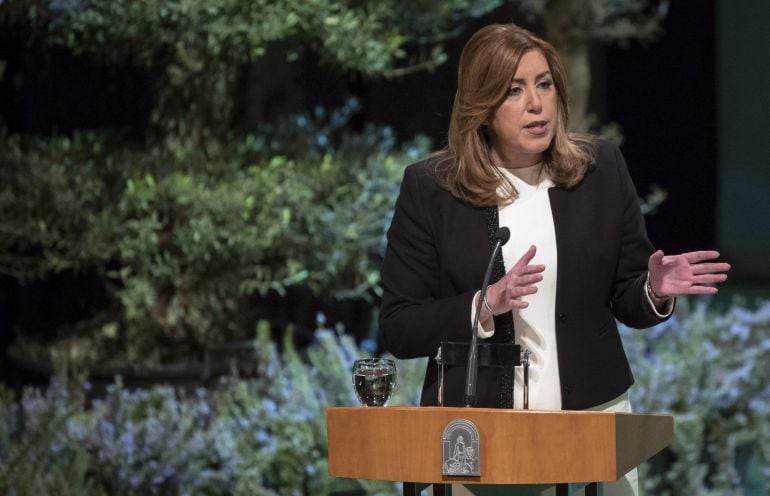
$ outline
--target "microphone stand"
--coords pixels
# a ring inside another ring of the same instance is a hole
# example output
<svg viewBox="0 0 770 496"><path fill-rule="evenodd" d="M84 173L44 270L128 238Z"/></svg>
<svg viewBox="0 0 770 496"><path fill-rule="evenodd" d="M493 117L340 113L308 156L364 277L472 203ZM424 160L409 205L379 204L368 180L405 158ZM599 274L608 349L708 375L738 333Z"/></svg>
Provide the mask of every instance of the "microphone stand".
<svg viewBox="0 0 770 496"><path fill-rule="evenodd" d="M466 408L475 406L476 396L476 388L478 369L478 329L480 318L481 309L489 283L493 266L498 253L503 245L507 242L510 237L510 230L506 227L501 227L497 231L494 237L496 241L487 267L478 301L472 327L472 333L467 364L465 395Z"/></svg>

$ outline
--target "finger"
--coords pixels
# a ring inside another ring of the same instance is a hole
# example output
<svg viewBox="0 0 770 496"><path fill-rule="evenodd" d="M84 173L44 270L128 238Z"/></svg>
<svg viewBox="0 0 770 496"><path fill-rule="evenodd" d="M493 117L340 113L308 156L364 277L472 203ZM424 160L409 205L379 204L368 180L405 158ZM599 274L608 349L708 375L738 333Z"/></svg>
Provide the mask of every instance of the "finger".
<svg viewBox="0 0 770 496"><path fill-rule="evenodd" d="M511 304L511 308L522 309L529 307L529 303L525 301L517 300L513 300Z"/></svg>
<svg viewBox="0 0 770 496"><path fill-rule="evenodd" d="M527 286L537 283L543 280L543 276L540 274L534 274L530 275L526 275L520 276L514 281L518 287Z"/></svg>
<svg viewBox="0 0 770 496"><path fill-rule="evenodd" d="M536 249L535 245L531 245L530 247L515 264L513 268L520 267L518 268L527 266L534 257L536 253Z"/></svg>
<svg viewBox="0 0 770 496"><path fill-rule="evenodd" d="M732 267L727 263L700 263L692 266L692 270L693 274L697 274L718 273L727 272Z"/></svg>
<svg viewBox="0 0 770 496"><path fill-rule="evenodd" d="M536 293L538 292L538 288L534 286L524 286L520 287L514 288L509 292L509 301L516 301L518 298Z"/></svg>
<svg viewBox="0 0 770 496"><path fill-rule="evenodd" d="M649 259L648 266L648 267L652 267L654 265L661 265L663 262L664 257L664 253L662 250L658 250L652 254Z"/></svg>
<svg viewBox="0 0 770 496"><path fill-rule="evenodd" d="M705 260L709 260L717 258L720 256L719 252L711 250L707 250L705 251L699 251L689 252L681 254L684 259L691 263L698 263Z"/></svg>
<svg viewBox="0 0 770 496"><path fill-rule="evenodd" d="M723 282L727 280L727 274L707 274L705 275L700 275L692 277L692 282L698 284L707 284Z"/></svg>
<svg viewBox="0 0 770 496"><path fill-rule="evenodd" d="M684 295L688 294L692 295L705 294L716 294L719 290L715 287L695 285L676 293L671 296L675 296Z"/></svg>
<svg viewBox="0 0 770 496"><path fill-rule="evenodd" d="M528 265L519 269L516 275L520 277L522 276L540 273L545 270L545 265L541 264L535 265Z"/></svg>

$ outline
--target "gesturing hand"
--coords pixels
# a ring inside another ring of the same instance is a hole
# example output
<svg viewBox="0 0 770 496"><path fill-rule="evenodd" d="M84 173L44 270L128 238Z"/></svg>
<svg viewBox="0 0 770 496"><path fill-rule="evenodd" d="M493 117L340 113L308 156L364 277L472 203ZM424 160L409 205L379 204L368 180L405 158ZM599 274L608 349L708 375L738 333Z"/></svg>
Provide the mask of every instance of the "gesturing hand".
<svg viewBox="0 0 770 496"><path fill-rule="evenodd" d="M538 289L535 284L542 281L543 277L541 273L545 270L545 266L541 264L531 265L529 264L536 254L536 248L533 244L508 272L498 281L487 288L487 300L495 315L504 313L516 308L520 309L528 307L528 303L519 299L520 297L536 293Z"/></svg>
<svg viewBox="0 0 770 496"><path fill-rule="evenodd" d="M714 294L718 291L716 287L705 286L703 285L724 282L727 278L726 272L730 269L730 265L726 263L702 263L708 260L717 259L720 255L717 251L701 251L689 252L678 255L664 255L663 251L658 250L649 257L648 265L650 284L654 293L661 297L677 296L688 294Z"/></svg>

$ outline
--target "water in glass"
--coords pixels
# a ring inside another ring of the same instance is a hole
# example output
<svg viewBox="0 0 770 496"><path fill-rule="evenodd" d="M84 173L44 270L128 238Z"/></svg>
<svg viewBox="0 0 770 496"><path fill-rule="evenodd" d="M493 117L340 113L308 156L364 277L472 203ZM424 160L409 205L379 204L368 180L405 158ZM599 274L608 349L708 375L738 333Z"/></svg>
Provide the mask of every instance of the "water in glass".
<svg viewBox="0 0 770 496"><path fill-rule="evenodd" d="M395 362L390 359L373 358L375 359L364 359L356 361L353 368L353 382L356 393L361 403L366 406L385 406L390 398L392 392L395 386L396 378L396 371Z"/></svg>

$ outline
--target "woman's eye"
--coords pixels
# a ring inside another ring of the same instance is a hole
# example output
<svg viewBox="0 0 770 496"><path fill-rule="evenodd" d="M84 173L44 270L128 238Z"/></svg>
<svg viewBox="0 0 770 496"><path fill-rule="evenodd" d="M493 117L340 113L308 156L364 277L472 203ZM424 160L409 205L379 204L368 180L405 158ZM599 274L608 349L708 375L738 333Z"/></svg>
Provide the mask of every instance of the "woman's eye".
<svg viewBox="0 0 770 496"><path fill-rule="evenodd" d="M521 93L522 89L519 87L511 87L508 91L508 95L509 97L518 95Z"/></svg>
<svg viewBox="0 0 770 496"><path fill-rule="evenodd" d="M549 89L553 86L553 82L549 80L546 80L541 82L537 85L542 89Z"/></svg>

